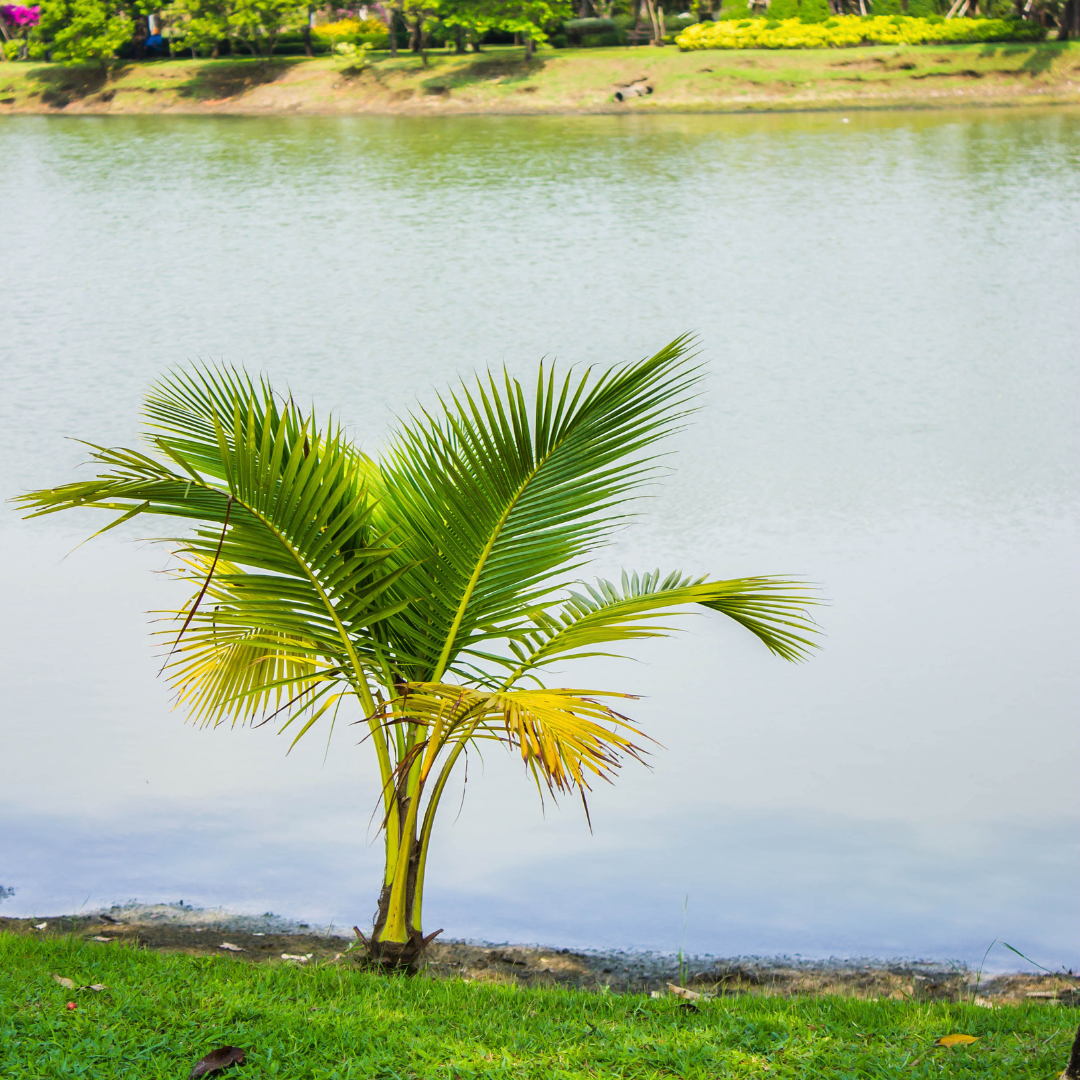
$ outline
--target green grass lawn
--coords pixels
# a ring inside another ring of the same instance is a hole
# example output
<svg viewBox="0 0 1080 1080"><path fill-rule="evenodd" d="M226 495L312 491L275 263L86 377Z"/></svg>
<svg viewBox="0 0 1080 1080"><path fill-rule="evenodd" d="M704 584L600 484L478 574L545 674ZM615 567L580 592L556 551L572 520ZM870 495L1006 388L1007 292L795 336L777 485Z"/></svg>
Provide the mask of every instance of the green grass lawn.
<svg viewBox="0 0 1080 1080"><path fill-rule="evenodd" d="M210 1050L229 1043L245 1049L248 1060L225 1075L330 1080L349 1078L466 1078L677 1077L689 1080L729 1077L877 1077L1054 1078L1065 1066L1076 1024L1075 1010L1034 1005L988 1009L962 1004L738 996L701 1002L698 1012L679 1006L678 1000L375 975L338 963L309 967L244 963L233 958L154 953L118 944L101 945L72 938L39 939L0 933L0 1076L12 1080L64 1077L140 1080L186 1077L193 1063ZM954 1032L979 1037L971 1047L936 1049L934 1039ZM80 985L105 984L102 991L67 989L53 980L54 973Z"/></svg>

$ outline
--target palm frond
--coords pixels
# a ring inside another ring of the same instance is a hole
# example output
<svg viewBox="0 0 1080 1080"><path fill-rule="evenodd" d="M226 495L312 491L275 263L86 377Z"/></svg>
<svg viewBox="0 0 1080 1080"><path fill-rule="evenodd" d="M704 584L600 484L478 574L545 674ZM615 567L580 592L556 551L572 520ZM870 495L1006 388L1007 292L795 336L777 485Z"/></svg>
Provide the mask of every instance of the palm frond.
<svg viewBox="0 0 1080 1080"><path fill-rule="evenodd" d="M680 629L667 620L694 605L703 605L733 617L758 637L772 652L789 660L804 660L817 645L814 639L818 629L806 610L819 603L812 588L795 580L767 577L711 581L692 579L675 571L662 579L659 570L643 574L623 572L620 585L600 578L594 585L584 585L556 608L532 611L531 626L520 625L507 635L511 658L487 653L484 658L509 670L504 685L509 685L557 661L587 657L622 655L599 648L639 639L669 635Z"/></svg>
<svg viewBox="0 0 1080 1080"><path fill-rule="evenodd" d="M382 487L377 519L401 525L401 557L415 563L398 587L405 594L423 599L394 622L396 631L423 662L416 676L437 680L473 647L502 635L498 627L556 587L552 576L573 566L627 516L623 507L628 494L656 472L645 451L683 419L698 373L688 353L689 341L681 337L651 358L604 373L591 385L589 372L580 378L541 369L530 407L521 384L505 373L500 383L494 376L448 396L441 419L421 412L407 423L381 465Z"/></svg>
<svg viewBox="0 0 1080 1080"><path fill-rule="evenodd" d="M176 693L176 704L185 706L196 724L216 726L226 721L243 724L281 715L283 729L306 712L310 712L328 692L347 685L341 667L326 659L326 651L314 636L293 630L288 632L270 624L262 613L254 617L247 592L253 576L230 564L221 562L210 578L206 559L189 558L175 575L199 587L205 594L203 603L193 611L195 597L180 611L157 613L173 623L173 627L156 631L168 653L163 670ZM176 623L182 621L188 629L177 647Z"/></svg>
<svg viewBox="0 0 1080 1080"><path fill-rule="evenodd" d="M518 752L535 779L553 793L589 788L590 779L610 779L625 757L639 759L643 751L631 738L639 734L633 722L596 698L628 698L632 695L564 688L549 688L488 692L462 685L438 683L409 683L386 709L395 722L415 724L425 729L427 745L421 775L425 778L442 749L464 742L495 740Z"/></svg>
<svg viewBox="0 0 1080 1080"><path fill-rule="evenodd" d="M371 501L365 480L371 467L332 424L322 432L289 401L280 407L270 388L228 368L181 373L154 388L147 407L157 429L148 437L159 458L133 450L93 447L92 458L101 471L94 478L21 497L34 516L80 505L115 510L127 517L146 514L190 518L198 524L192 536L166 538L180 557L201 565L210 577L220 576L219 587L227 594L213 620L214 633L249 635L252 641L289 641L289 648L346 671L367 708L373 708L354 635L405 608L409 598L387 593L409 569L408 561L396 557L390 538L373 530ZM190 691L201 709L222 709L230 699L225 687L237 685L235 662L179 668L192 674L199 688ZM204 657L209 637L192 644ZM222 683L211 690L211 671L217 671ZM236 715L247 716L247 700Z"/></svg>

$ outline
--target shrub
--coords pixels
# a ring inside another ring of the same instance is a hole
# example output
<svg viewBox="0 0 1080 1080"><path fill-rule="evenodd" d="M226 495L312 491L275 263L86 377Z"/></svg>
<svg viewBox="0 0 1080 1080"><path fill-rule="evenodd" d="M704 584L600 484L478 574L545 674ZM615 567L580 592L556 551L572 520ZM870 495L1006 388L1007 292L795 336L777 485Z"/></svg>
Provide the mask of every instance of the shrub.
<svg viewBox="0 0 1080 1080"><path fill-rule="evenodd" d="M374 18L362 19L346 19L313 27L311 31L312 39L333 48L339 41L353 44L362 44L375 38L387 36L387 27L381 20Z"/></svg>
<svg viewBox="0 0 1080 1080"><path fill-rule="evenodd" d="M905 16L875 16L866 18L846 15L833 17L821 23L808 23L794 17L779 21L760 18L697 24L689 27L676 37L675 42L682 50L759 48L764 49L841 47L875 44L890 45L946 44L1005 41L1030 41L1044 39L1046 30L1033 23L995 19L964 19L945 20Z"/></svg>

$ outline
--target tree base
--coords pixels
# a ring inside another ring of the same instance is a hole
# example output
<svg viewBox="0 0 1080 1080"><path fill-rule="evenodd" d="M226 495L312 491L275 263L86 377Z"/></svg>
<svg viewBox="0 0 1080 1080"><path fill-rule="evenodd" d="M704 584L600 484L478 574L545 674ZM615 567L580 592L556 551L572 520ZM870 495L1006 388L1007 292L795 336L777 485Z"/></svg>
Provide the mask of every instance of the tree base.
<svg viewBox="0 0 1080 1080"><path fill-rule="evenodd" d="M415 930L411 932L409 939L405 942L394 942L369 939L354 925L354 931L364 947L364 957L358 961L369 969L408 974L415 974L423 962L423 955L430 943L444 931L440 929L426 936Z"/></svg>

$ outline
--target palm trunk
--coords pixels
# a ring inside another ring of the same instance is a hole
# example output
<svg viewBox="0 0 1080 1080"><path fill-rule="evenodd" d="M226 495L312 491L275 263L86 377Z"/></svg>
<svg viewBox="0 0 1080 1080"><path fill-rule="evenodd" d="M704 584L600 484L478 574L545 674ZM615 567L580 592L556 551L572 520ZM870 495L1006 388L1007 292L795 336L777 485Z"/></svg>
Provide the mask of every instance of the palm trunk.
<svg viewBox="0 0 1080 1080"><path fill-rule="evenodd" d="M371 939L365 941L369 962L382 968L415 970L426 946L441 930L424 939L421 923L421 905L424 857L429 832L422 838L418 836L417 822L424 785L419 776L420 763L417 759L400 779L392 804L390 818L400 824L400 832L387 820L386 839L386 867Z"/></svg>
<svg viewBox="0 0 1080 1080"><path fill-rule="evenodd" d="M384 784L395 785L392 796L385 803L386 867L371 939L367 939L357 927L356 932L365 946L369 964L388 969L415 971L428 944L440 933L441 929L425 936L422 929L422 901L427 857L436 813L450 776L475 725L459 740L438 769L421 819L420 808L426 786L439 754L439 747L423 742L424 736L416 727L395 735L398 767L387 776L389 761L382 767Z"/></svg>

